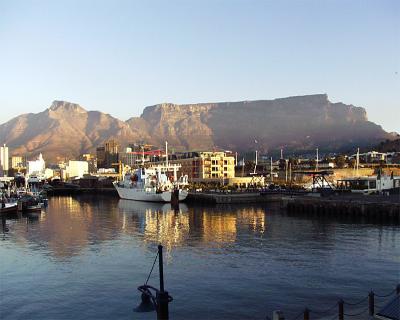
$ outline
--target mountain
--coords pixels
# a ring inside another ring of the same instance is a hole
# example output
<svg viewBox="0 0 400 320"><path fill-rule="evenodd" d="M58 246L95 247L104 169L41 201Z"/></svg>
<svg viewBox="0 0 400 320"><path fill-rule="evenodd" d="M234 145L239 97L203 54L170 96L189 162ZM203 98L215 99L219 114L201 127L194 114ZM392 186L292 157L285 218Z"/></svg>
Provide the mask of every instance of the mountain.
<svg viewBox="0 0 400 320"><path fill-rule="evenodd" d="M76 157L85 152L92 151L105 140L112 136L122 141L138 138L128 124L109 115L96 111L87 111L77 104L60 101L53 101L51 107L40 113L34 114L30 113L19 116L0 126L0 141L8 145L12 154L18 154L35 155L42 151L46 159L55 160L57 156L64 157Z"/></svg>
<svg viewBox="0 0 400 320"><path fill-rule="evenodd" d="M380 152L400 152L400 139L398 135L396 140L387 140L383 141L378 145L373 149Z"/></svg>
<svg viewBox="0 0 400 320"><path fill-rule="evenodd" d="M123 145L140 140L162 147L166 139L174 150L199 150L219 148L244 152L257 149L264 153L282 147L289 151L306 152L318 146L321 150L338 151L350 148L374 145L385 139L393 139L393 135L388 133L375 123L368 121L365 109L341 103L332 103L324 93L316 95L300 96L269 100L180 105L167 103L146 107L140 117L134 117L124 122L109 115L96 111L87 111L77 104L55 100L51 107L40 113L21 115L0 126L0 143L7 143L13 154L22 154L33 155L43 151L46 158L55 159L56 156L67 157L76 157L80 154L94 151L96 147L109 138L115 138Z"/></svg>

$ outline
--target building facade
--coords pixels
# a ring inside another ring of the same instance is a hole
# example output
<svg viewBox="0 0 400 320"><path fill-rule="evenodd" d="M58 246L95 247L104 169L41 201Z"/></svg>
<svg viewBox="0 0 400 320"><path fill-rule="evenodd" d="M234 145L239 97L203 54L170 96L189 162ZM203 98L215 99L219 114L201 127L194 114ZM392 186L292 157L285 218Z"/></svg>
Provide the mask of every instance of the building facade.
<svg viewBox="0 0 400 320"><path fill-rule="evenodd" d="M11 159L11 168L14 169L18 169L25 168L26 166L26 158L21 156L12 156Z"/></svg>
<svg viewBox="0 0 400 320"><path fill-rule="evenodd" d="M138 148L127 147L124 152L120 152L118 156L118 160L122 162L123 165L126 165L132 168L138 167L144 163L154 162L158 161L164 157L165 157L164 151L160 150L154 150L150 148L153 146L144 145L141 150Z"/></svg>
<svg viewBox="0 0 400 320"><path fill-rule="evenodd" d="M45 168L45 162L41 153L40 154L37 160L32 161L28 161L28 174L31 175L39 175L44 174Z"/></svg>
<svg viewBox="0 0 400 320"><path fill-rule="evenodd" d="M96 148L96 158L97 168L104 168L105 164L105 147L103 146L101 146Z"/></svg>
<svg viewBox="0 0 400 320"><path fill-rule="evenodd" d="M5 143L0 149L0 171L4 172L3 173L3 175L7 175L9 168L9 157L8 148Z"/></svg>
<svg viewBox="0 0 400 320"><path fill-rule="evenodd" d="M193 182L204 181L221 181L224 179L235 178L235 157L224 152L208 151L203 151L201 152L196 152L178 153L168 156L170 164L177 164L181 165L178 174L181 175L187 175L189 180Z"/></svg>
<svg viewBox="0 0 400 320"><path fill-rule="evenodd" d="M86 161L80 161L70 160L63 173L63 179L76 178L82 178L84 175L89 173L89 163Z"/></svg>
<svg viewBox="0 0 400 320"><path fill-rule="evenodd" d="M110 168L116 165L117 165L119 159L118 158L118 154L120 147L120 146L115 140L111 139L107 141L106 141L104 145L97 148L96 147L97 164L97 168Z"/></svg>

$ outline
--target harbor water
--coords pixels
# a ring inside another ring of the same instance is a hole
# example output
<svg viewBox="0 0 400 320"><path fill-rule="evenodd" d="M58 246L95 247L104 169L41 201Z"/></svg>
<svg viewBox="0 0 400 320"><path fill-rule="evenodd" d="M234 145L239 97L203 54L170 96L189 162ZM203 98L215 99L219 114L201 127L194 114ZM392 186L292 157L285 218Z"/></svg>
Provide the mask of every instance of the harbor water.
<svg viewBox="0 0 400 320"><path fill-rule="evenodd" d="M155 313L136 313L132 310L141 302L137 287L145 282L154 260L159 242L164 246L165 286L174 299L170 306L170 319L264 319L278 309L283 310L287 319L292 319L307 306L313 311L324 310L335 304L339 298L352 302L362 299L372 289L380 295L392 291L400 281L400 227L395 225L373 224L345 219L323 218L289 215L277 205L269 204L258 205L202 206L183 204L175 210L168 204L153 204L117 199L110 196L85 195L70 197L51 197L47 208L39 215L16 215L3 218L0 246L0 319L156 319ZM158 287L158 273L156 268L148 283ZM346 309L350 314L369 307L366 302L354 309ZM383 304L386 300L377 298L377 304Z"/></svg>

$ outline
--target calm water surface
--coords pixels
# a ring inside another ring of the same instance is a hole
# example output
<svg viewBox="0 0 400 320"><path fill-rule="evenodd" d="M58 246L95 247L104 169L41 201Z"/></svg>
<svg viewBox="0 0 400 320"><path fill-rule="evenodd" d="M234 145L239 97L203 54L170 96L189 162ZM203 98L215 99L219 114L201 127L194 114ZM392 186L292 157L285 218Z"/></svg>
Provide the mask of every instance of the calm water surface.
<svg viewBox="0 0 400 320"><path fill-rule="evenodd" d="M83 196L79 197L55 197L50 199L48 208L37 218L22 216L11 217L4 221L0 244L0 319L155 319L155 313L134 313L133 309L141 301L136 287L145 281L154 259L158 243L165 245L165 272L166 288L174 298L170 308L171 319L263 319L274 310L282 309L289 320L305 307L322 310L332 306L340 296L349 301L356 301L365 296L371 288L382 294L391 291L399 281L400 245L400 227L394 226L290 216L271 206L228 206L205 207L181 205L179 210L171 210L169 205L146 204L106 197ZM158 287L158 273L154 272L149 283Z"/></svg>

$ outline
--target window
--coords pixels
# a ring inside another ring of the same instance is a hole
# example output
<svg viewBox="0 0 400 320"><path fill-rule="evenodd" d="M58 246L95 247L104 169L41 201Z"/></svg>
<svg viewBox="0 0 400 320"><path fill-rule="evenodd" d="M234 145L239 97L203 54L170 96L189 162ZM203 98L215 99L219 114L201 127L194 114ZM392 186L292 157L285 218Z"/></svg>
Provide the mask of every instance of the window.
<svg viewBox="0 0 400 320"><path fill-rule="evenodd" d="M376 181L369 181L369 189L376 189Z"/></svg>

